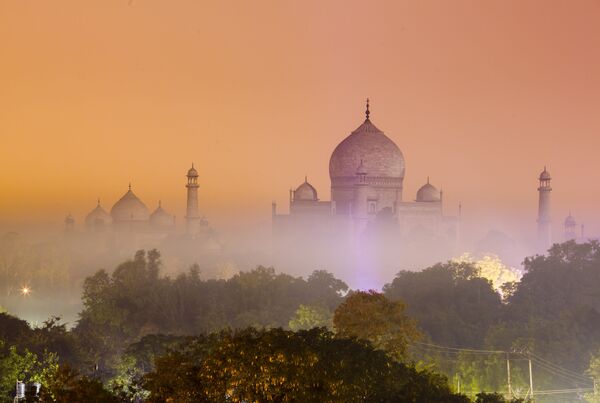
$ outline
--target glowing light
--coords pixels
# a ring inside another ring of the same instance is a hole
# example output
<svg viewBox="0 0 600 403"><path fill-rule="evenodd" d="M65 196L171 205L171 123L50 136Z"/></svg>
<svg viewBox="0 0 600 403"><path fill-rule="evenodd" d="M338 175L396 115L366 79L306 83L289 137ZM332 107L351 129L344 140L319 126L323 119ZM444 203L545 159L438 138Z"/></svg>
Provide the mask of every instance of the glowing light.
<svg viewBox="0 0 600 403"><path fill-rule="evenodd" d="M21 288L21 294L24 296L26 296L30 294L31 290L29 287L25 286Z"/></svg>

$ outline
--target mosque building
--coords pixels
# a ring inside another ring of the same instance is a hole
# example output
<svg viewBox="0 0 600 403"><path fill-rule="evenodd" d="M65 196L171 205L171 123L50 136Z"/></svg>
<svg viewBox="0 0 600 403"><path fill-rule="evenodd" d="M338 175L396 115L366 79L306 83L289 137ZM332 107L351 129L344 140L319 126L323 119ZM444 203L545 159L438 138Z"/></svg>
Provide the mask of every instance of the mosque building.
<svg viewBox="0 0 600 403"><path fill-rule="evenodd" d="M211 249L218 249L218 242L215 238L215 234L205 217L199 213L198 202L198 172L193 165L186 174L187 180L186 185L187 191L186 228L184 233L177 233L176 218L165 209L160 201L155 209L151 212L143 201L134 193L130 183L127 192L112 206L109 212L103 208L99 198L96 206L85 218L85 229L87 234L93 235L96 239L101 238L109 239L113 245L123 245L129 248L151 248L158 247L171 240L183 241L188 240L205 245L210 244ZM75 221L70 213L65 220L66 231L73 231Z"/></svg>
<svg viewBox="0 0 600 403"><path fill-rule="evenodd" d="M446 216L443 207L443 193L428 180L417 192L414 200L406 201L403 186L406 165L403 154L395 142L374 125L370 118L369 103L367 99L366 118L360 126L338 144L331 155L329 163L329 173L331 184L331 201L320 200L316 189L306 179L294 190L289 191L289 214L278 213L276 203L272 204L272 224L275 252L286 256L301 248L301 254L306 255L312 243L311 254L319 255L325 245L332 245L346 255L345 250L356 249L357 244L367 244L369 239L377 239L378 244L395 243L391 249L398 250L400 245L408 245L418 242L432 242L452 249L459 240L460 226L460 216ZM384 238L380 237L383 232L387 234Z"/></svg>

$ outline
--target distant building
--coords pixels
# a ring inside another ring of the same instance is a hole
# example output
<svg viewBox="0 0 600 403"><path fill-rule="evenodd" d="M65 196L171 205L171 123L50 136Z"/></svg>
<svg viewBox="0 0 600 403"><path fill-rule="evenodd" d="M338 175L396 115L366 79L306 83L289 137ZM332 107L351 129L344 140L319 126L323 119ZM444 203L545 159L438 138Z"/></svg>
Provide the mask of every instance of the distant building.
<svg viewBox="0 0 600 403"><path fill-rule="evenodd" d="M368 255L373 251L386 249L385 254L397 256L396 252L403 250L404 255L409 255L408 246L426 243L453 250L459 238L460 224L459 217L443 214L443 194L429 180L419 189L413 201L404 201L403 196L403 182L405 174L405 159L397 145L371 122L368 100L365 121L334 149L329 162L329 172L331 183L331 201L320 200L316 189L306 179L294 190L290 190L288 214L278 213L276 204L272 206L273 237L275 254L292 261L294 256L309 265L326 265L333 262L347 261L351 264L361 259L351 255L360 251Z"/></svg>
<svg viewBox="0 0 600 403"><path fill-rule="evenodd" d="M577 240L578 236L577 235L577 223L573 216L572 217L571 212L569 212L569 215L565 218L564 225L564 240L566 241L573 240Z"/></svg>
<svg viewBox="0 0 600 403"><path fill-rule="evenodd" d="M187 174L187 194L186 229L185 233L178 233L175 216L164 209L160 200L155 210L151 213L144 202L135 195L130 184L127 191L112 207L109 214L102 206L99 198L96 206L85 218L85 229L87 234L92 235L94 241L104 240L115 247L124 249L153 248L158 247L171 243L188 243L193 242L196 248L207 247L212 250L220 249L219 242L205 217L200 215L198 205L198 172L192 165ZM68 231L73 231L74 225L74 218L69 214L65 220L65 226Z"/></svg>

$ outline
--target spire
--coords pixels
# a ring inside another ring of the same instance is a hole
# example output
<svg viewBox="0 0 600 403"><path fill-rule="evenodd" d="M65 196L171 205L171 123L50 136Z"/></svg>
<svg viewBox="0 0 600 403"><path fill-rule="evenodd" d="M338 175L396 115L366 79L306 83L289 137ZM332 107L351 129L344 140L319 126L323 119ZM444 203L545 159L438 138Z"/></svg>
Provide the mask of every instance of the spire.
<svg viewBox="0 0 600 403"><path fill-rule="evenodd" d="M430 178L431 177L427 176L427 184L430 184Z"/></svg>
<svg viewBox="0 0 600 403"><path fill-rule="evenodd" d="M97 202L97 206L100 207L100 199L98 196Z"/></svg>
<svg viewBox="0 0 600 403"><path fill-rule="evenodd" d="M367 122L369 119L370 114L369 105L369 98L367 98L366 101L366 110L365 112Z"/></svg>
<svg viewBox="0 0 600 403"><path fill-rule="evenodd" d="M305 175L305 183L307 183L307 175Z"/></svg>
<svg viewBox="0 0 600 403"><path fill-rule="evenodd" d="M131 182L129 182L128 189L130 192L131 190Z"/></svg>

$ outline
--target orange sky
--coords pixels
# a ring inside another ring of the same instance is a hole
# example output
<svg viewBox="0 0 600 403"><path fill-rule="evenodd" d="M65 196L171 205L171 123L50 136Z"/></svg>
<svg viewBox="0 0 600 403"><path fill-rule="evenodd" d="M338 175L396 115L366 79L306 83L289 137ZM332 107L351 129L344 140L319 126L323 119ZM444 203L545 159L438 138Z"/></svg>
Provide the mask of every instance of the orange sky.
<svg viewBox="0 0 600 403"><path fill-rule="evenodd" d="M0 0L0 231L23 224L60 223L68 210L80 221L99 195L108 209L132 182L134 191L153 209L160 198L165 208L182 218L185 200L184 174L193 160L200 172L202 209L216 225L231 227L235 221L268 223L272 198L285 207L289 186L299 184L306 173L324 199L329 199L328 160L333 147L363 121L364 97L372 98L372 121L399 145L406 159L405 199L410 199L427 177L445 189L446 209L452 213L461 199L466 222L512 231L520 224L535 231L536 177L546 163L554 178L554 218L561 222L569 209L593 231L600 232L600 189L595 180L600 168L600 1L509 0L487 1L259 1L51 0Z"/></svg>

